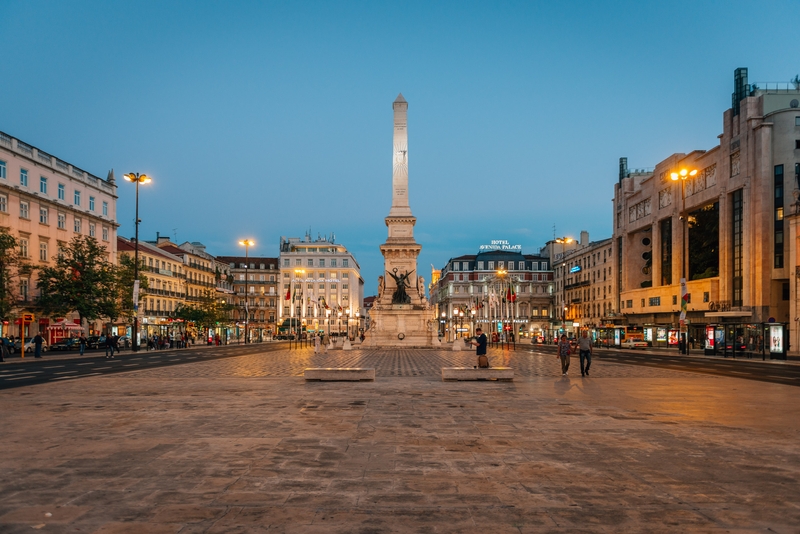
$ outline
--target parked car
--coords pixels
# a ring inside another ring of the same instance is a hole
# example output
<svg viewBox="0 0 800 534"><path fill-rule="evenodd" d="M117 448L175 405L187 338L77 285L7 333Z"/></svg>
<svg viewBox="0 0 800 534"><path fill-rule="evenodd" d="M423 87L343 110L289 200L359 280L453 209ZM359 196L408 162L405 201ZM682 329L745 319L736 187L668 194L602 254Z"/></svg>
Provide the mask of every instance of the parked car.
<svg viewBox="0 0 800 534"><path fill-rule="evenodd" d="M80 350L80 344L77 338L65 338L53 343L50 347L51 351L61 351Z"/></svg>
<svg viewBox="0 0 800 534"><path fill-rule="evenodd" d="M89 336L87 339L87 348L90 349L105 348L105 342L106 344L105 336Z"/></svg>
<svg viewBox="0 0 800 534"><path fill-rule="evenodd" d="M121 348L126 348L126 349L131 347L131 340L130 336L126 335L123 335L118 337L118 347Z"/></svg>
<svg viewBox="0 0 800 534"><path fill-rule="evenodd" d="M627 348L631 349L642 348L648 348L649 346L648 342L638 339L627 339L621 343L621 348Z"/></svg>
<svg viewBox="0 0 800 534"><path fill-rule="evenodd" d="M35 345L33 342L33 338L25 338L25 352L33 352L35 349ZM21 349L21 339L17 339L15 342L15 351L20 353ZM42 348L42 352L46 352L48 349L48 344L46 340L47 339L43 339Z"/></svg>

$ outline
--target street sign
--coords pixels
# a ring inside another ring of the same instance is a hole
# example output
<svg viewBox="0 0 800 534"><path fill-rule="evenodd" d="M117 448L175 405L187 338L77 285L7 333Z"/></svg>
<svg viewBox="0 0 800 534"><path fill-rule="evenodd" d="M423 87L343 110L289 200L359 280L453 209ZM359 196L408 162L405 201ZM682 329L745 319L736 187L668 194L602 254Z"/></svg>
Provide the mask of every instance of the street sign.
<svg viewBox="0 0 800 534"><path fill-rule="evenodd" d="M26 322L31 322L35 320L34 314L30 313L24 313L22 316L23 321Z"/></svg>

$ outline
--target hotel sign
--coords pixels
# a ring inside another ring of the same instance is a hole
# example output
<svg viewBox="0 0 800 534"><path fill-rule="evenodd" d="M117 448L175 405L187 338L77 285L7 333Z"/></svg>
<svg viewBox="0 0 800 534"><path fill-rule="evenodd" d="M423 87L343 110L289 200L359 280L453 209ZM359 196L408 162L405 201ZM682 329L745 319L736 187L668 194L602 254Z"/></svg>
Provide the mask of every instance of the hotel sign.
<svg viewBox="0 0 800 534"><path fill-rule="evenodd" d="M490 244L484 244L479 247L480 251L496 251L494 250L508 251L521 252L523 247L519 244L509 244L509 241L505 240L492 240Z"/></svg>

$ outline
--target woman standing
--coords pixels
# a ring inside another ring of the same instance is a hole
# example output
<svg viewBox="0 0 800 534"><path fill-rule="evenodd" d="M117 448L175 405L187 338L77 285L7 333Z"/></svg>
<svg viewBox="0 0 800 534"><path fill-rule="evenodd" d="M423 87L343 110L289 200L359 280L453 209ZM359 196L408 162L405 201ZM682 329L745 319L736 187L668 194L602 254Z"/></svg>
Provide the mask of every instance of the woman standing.
<svg viewBox="0 0 800 534"><path fill-rule="evenodd" d="M561 360L562 372L562 376L567 376L570 360L570 345L565 334L562 335L558 344L558 356Z"/></svg>

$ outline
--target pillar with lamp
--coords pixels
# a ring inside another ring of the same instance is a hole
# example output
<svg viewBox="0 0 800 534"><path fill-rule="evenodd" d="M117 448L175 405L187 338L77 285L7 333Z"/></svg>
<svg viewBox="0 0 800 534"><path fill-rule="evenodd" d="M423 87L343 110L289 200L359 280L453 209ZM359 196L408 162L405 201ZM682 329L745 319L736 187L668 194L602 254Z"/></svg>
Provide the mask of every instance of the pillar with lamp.
<svg viewBox="0 0 800 534"><path fill-rule="evenodd" d="M678 171L670 174L672 181L680 181L682 204L681 202L680 220L682 221L681 238L681 274L680 285L681 301L680 299L681 310L679 318L679 340L678 347L680 352L684 354L689 354L689 338L686 318L687 312L688 297L687 278L687 268L688 256L686 252L688 248L688 215L686 212L686 201L685 194L686 180L697 175L698 170L683 168Z"/></svg>
<svg viewBox="0 0 800 534"><path fill-rule="evenodd" d="M133 173L124 174L124 179L135 184L135 216L134 271L133 303L134 313L132 333L132 351L139 351L139 324L138 320L139 280L139 245L138 232L140 220L139 217L139 183L146 184L152 180L145 174Z"/></svg>

